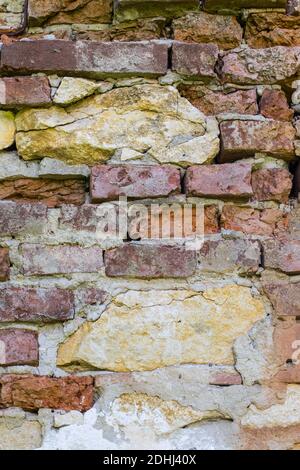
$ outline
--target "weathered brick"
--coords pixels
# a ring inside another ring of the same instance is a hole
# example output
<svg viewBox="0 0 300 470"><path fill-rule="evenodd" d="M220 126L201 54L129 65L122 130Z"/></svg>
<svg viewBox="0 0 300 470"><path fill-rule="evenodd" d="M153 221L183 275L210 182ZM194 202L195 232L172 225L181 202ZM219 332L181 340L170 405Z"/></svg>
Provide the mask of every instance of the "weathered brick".
<svg viewBox="0 0 300 470"><path fill-rule="evenodd" d="M240 9L247 8L284 8L286 0L204 0L204 8L209 11L217 12L222 11L236 11Z"/></svg>
<svg viewBox="0 0 300 470"><path fill-rule="evenodd" d="M38 333L30 330L17 328L8 328L6 329L0 329L0 365L4 366L23 365L27 365L38 366L39 357Z"/></svg>
<svg viewBox="0 0 300 470"><path fill-rule="evenodd" d="M188 196L222 197L223 199L237 197L249 198L253 193L251 185L251 172L252 168L251 164L245 163L238 163L234 164L210 165L195 166L188 168L185 178L185 190Z"/></svg>
<svg viewBox="0 0 300 470"><path fill-rule="evenodd" d="M244 121L235 120L222 122L220 126L221 132L221 141L222 145L221 154L221 161L230 161L246 157L250 157L259 152L289 160L293 158L295 154L294 146L295 130L291 123L267 120L268 121Z"/></svg>
<svg viewBox="0 0 300 470"><path fill-rule="evenodd" d="M91 180L91 194L92 202L99 202L116 199L121 196L126 196L129 198L137 198L160 197L180 193L180 172L177 168L166 165L161 166L155 165L146 166L130 165L115 166L111 165L98 165L92 169Z"/></svg>
<svg viewBox="0 0 300 470"><path fill-rule="evenodd" d="M179 84L178 88L181 95L186 98L197 108L203 112L206 116L230 113L234 113L248 115L254 115L258 114L257 94L255 89L231 91L228 93L221 91L214 91L202 85Z"/></svg>
<svg viewBox="0 0 300 470"><path fill-rule="evenodd" d="M300 14L300 0L287 0L287 13L288 15L292 15L299 16Z"/></svg>
<svg viewBox="0 0 300 470"><path fill-rule="evenodd" d="M228 373L224 372L215 372L217 373L212 373L212 377L210 378L209 383L211 385L224 386L241 385L242 383L242 379L239 373L237 372Z"/></svg>
<svg viewBox="0 0 300 470"><path fill-rule="evenodd" d="M300 326L293 317L284 321L277 321L273 336L275 354L276 356L276 361L280 367L277 373L273 376L272 380L275 382L290 383L300 383L300 365L299 361L300 357L299 347L300 343Z"/></svg>
<svg viewBox="0 0 300 470"><path fill-rule="evenodd" d="M277 12L263 12L259 13L253 13L248 16L245 32L245 39L249 46L255 48L264 48L276 46L286 46L291 47L300 45L300 34L299 29L300 23L299 18L290 16Z"/></svg>
<svg viewBox="0 0 300 470"><path fill-rule="evenodd" d="M115 0L115 18L119 21L127 21L139 18L156 17L162 16L166 18L170 18L182 16L184 14L188 11L198 10L199 6L199 0L157 0L153 1L145 0Z"/></svg>
<svg viewBox="0 0 300 470"><path fill-rule="evenodd" d="M50 89L49 80L45 77L5 77L0 79L0 105L4 107L13 107L11 108L27 106L42 106L51 103Z"/></svg>
<svg viewBox="0 0 300 470"><path fill-rule="evenodd" d="M57 1L29 0L29 25L31 26L67 24L90 23L110 23L112 19L113 0L78 0L75 2L72 0Z"/></svg>
<svg viewBox="0 0 300 470"><path fill-rule="evenodd" d="M269 282L265 281L263 285L264 289L272 304L276 314L279 316L300 316L300 282L277 281L273 281Z"/></svg>
<svg viewBox="0 0 300 470"><path fill-rule="evenodd" d="M9 279L10 272L10 268L9 251L7 248L1 248L0 246L0 281L5 281Z"/></svg>
<svg viewBox="0 0 300 470"><path fill-rule="evenodd" d="M61 75L83 75L97 78L108 75L128 75L155 76L162 75L167 72L168 58L168 44L130 42L115 42L109 43L82 41L77 42L61 40L38 40L36 41L19 41L3 46L1 53L1 67L4 72L12 72L30 74L35 72L54 73Z"/></svg>
<svg viewBox="0 0 300 470"><path fill-rule="evenodd" d="M291 121L294 114L293 110L289 108L288 102L286 96L284 92L279 90L264 89L260 103L260 110L261 114L267 118L273 119L279 121Z"/></svg>
<svg viewBox="0 0 300 470"><path fill-rule="evenodd" d="M180 74L187 76L191 76L205 79L206 78L215 78L216 76L215 69L218 57L218 47L213 44L191 44L176 42L174 42L172 48L172 70Z"/></svg>
<svg viewBox="0 0 300 470"><path fill-rule="evenodd" d="M20 249L22 257L22 272L26 275L42 275L98 272L103 267L103 257L102 250L97 247L90 247L86 248L75 245L69 245L49 246L37 244L23 244Z"/></svg>
<svg viewBox="0 0 300 470"><path fill-rule="evenodd" d="M287 169L275 168L270 169L262 169L255 171L252 175L252 185L254 193L255 198L260 201L268 201L273 200L279 202L284 203L288 202L289 198L292 188L292 176Z"/></svg>
<svg viewBox="0 0 300 470"><path fill-rule="evenodd" d="M274 84L285 80L290 81L298 72L300 61L300 51L299 47L290 47L277 46L272 48L256 49L246 48L224 53L222 57L221 72L221 79L226 82L246 85L257 84Z"/></svg>
<svg viewBox="0 0 300 470"><path fill-rule="evenodd" d="M255 273L259 269L261 258L261 252L259 243L255 241L235 239L231 240L212 240L206 241L201 249L199 254L200 270L206 272L211 272L222 273L231 272L237 270L243 273Z"/></svg>
<svg viewBox="0 0 300 470"><path fill-rule="evenodd" d="M42 202L49 207L58 207L63 204L72 204L79 205L85 203L85 188L86 184L84 179L68 179L64 180L22 178L20 179L4 181L0 182L0 200L11 200L23 203Z"/></svg>
<svg viewBox="0 0 300 470"><path fill-rule="evenodd" d="M101 289L94 287L89 287L91 288L78 289L77 292L77 296L79 299L82 305L90 305L103 304L107 298L108 295L107 292Z"/></svg>
<svg viewBox="0 0 300 470"><path fill-rule="evenodd" d="M19 407L28 410L37 410L40 408L61 409L66 411L73 410L86 411L92 407L93 401L93 379L90 377L83 377L69 376L61 378L57 378L44 376L22 375L14 375L4 375L0 376L0 407L4 408L13 407Z"/></svg>
<svg viewBox="0 0 300 470"><path fill-rule="evenodd" d="M276 209L268 209L260 210L247 207L242 207L230 205L225 205L222 211L221 218L221 227L226 230L238 231L247 234L271 236L275 231L275 230L283 221L283 215L281 211Z"/></svg>
<svg viewBox="0 0 300 470"><path fill-rule="evenodd" d="M17 236L25 233L40 234L44 232L47 221L47 206L42 204L37 204L33 205L29 204L20 204L13 202L0 201L0 236Z"/></svg>
<svg viewBox="0 0 300 470"><path fill-rule="evenodd" d="M51 289L22 287L8 287L0 289L0 322L20 321L25 322L29 322L38 321L48 323L48 322L65 321L74 318L74 295L72 291L68 290L55 288Z"/></svg>
<svg viewBox="0 0 300 470"><path fill-rule="evenodd" d="M277 269L289 274L300 274L300 240L281 240L271 239L263 242L264 256L264 264L265 268Z"/></svg>
<svg viewBox="0 0 300 470"><path fill-rule="evenodd" d="M174 33L174 39L180 41L192 43L192 42L201 43L215 43L222 49L226 50L235 48L241 43L243 35L243 31L236 18L232 16L212 15L203 12L192 13L173 21L172 26Z"/></svg>
<svg viewBox="0 0 300 470"><path fill-rule="evenodd" d="M127 277L148 278L158 278L162 277L181 278L190 276L194 274L196 269L196 255L194 251L178 246L156 245L126 244L117 248L105 252L105 267L106 275L113 277L123 276Z"/></svg>

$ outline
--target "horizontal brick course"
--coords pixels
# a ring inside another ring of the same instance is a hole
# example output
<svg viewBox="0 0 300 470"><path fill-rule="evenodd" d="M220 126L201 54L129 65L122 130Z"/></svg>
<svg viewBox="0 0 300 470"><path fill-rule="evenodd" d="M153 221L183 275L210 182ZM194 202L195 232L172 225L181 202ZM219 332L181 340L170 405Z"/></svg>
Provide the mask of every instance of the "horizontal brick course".
<svg viewBox="0 0 300 470"><path fill-rule="evenodd" d="M101 77L109 75L124 75L157 76L165 74L167 70L168 60L168 44L157 44L133 42L132 43L118 42L109 43L80 41L76 42L63 40L38 40L36 41L27 41L15 42L3 46L1 53L1 68L3 72L14 72L20 74L28 74L36 72L55 73L62 75L82 75L94 77Z"/></svg>
<svg viewBox="0 0 300 470"><path fill-rule="evenodd" d="M190 251L183 247L170 246L164 245L159 246L136 244L127 244L122 246L105 252L105 266L107 275L113 277L123 276L127 277L148 278L157 278L164 277L179 278L191 276L195 273L196 267L196 255L194 251Z"/></svg>
<svg viewBox="0 0 300 470"><path fill-rule="evenodd" d="M230 205L225 205L222 211L221 218L221 227L226 230L230 230L244 233L249 235L272 236L275 232L275 230L285 224L285 220L281 211L276 209L268 209L260 210L249 207L242 207Z"/></svg>
<svg viewBox="0 0 300 470"><path fill-rule="evenodd" d="M146 198L167 196L180 193L181 189L179 169L168 165L153 165L149 166L131 165L122 165L118 166L108 165L100 165L92 168L91 181L91 194L92 202L101 202L107 200L117 199L121 196L126 196L129 198Z"/></svg>
<svg viewBox="0 0 300 470"><path fill-rule="evenodd" d="M102 249L95 247L82 247L75 245L48 246L40 244L23 244L20 248L22 259L22 272L26 275L42 275L61 274L98 272L103 267L103 258Z"/></svg>
<svg viewBox="0 0 300 470"><path fill-rule="evenodd" d="M45 77L4 77L0 79L0 104L5 107L41 106L51 103L50 89L49 80Z"/></svg>
<svg viewBox="0 0 300 470"><path fill-rule="evenodd" d="M93 406L93 379L90 377L81 377L69 376L61 378L55 378L44 376L22 375L2 375L0 378L0 408L17 407L32 411L42 408L59 409L68 411L73 410L86 411Z"/></svg>
<svg viewBox="0 0 300 470"><path fill-rule="evenodd" d="M47 323L52 322L69 320L73 318L74 314L74 295L72 291L63 289L54 288L50 289L40 288L18 287L8 287L0 289L0 322L9 322L13 321L28 322L43 322Z"/></svg>
<svg viewBox="0 0 300 470"><path fill-rule="evenodd" d="M4 329L0 329L0 366L26 365L37 366L39 357L38 334L37 332L25 329L15 328L8 328Z"/></svg>

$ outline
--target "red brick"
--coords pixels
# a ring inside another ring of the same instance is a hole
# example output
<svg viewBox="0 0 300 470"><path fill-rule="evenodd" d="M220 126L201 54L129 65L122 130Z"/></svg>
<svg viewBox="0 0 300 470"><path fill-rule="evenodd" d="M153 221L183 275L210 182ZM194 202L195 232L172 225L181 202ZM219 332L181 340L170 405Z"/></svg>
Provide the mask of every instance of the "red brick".
<svg viewBox="0 0 300 470"><path fill-rule="evenodd" d="M288 170L284 169L276 168L271 169L263 169L255 171L252 175L252 185L254 193L255 198L260 201L276 201L280 203L287 203L292 189L292 177Z"/></svg>
<svg viewBox="0 0 300 470"><path fill-rule="evenodd" d="M74 317L74 295L72 291L63 289L54 288L50 289L22 287L8 287L0 290L0 322L8 322L13 321L30 322L37 321L45 323L70 320Z"/></svg>
<svg viewBox="0 0 300 470"><path fill-rule="evenodd" d="M237 270L242 273L246 273L251 274L257 272L260 266L261 258L261 252L260 245L257 241L253 241L240 239L211 240L205 241L199 253L199 269L205 272L222 273L231 272Z"/></svg>
<svg viewBox="0 0 300 470"><path fill-rule="evenodd" d="M230 161L246 157L251 157L260 152L273 156L289 160L293 158L295 154L294 146L295 134L295 130L292 124L276 121L246 121L234 120L230 121L222 122L220 126L221 134L221 161Z"/></svg>
<svg viewBox="0 0 300 470"><path fill-rule="evenodd" d="M126 244L117 248L105 252L105 260L106 276L117 277L121 276L126 277L149 278L159 278L163 277L182 278L190 276L194 274L196 269L196 254L193 250L188 250L183 247L162 245L144 245L138 244Z"/></svg>
<svg viewBox="0 0 300 470"><path fill-rule="evenodd" d="M1 248L0 246L0 281L5 281L9 279L10 272L10 268L9 251L7 248Z"/></svg>
<svg viewBox="0 0 300 470"><path fill-rule="evenodd" d="M276 357L276 361L279 366L278 372L273 376L272 380L273 382L288 383L300 383L300 325L292 318L287 321L281 321L277 322L274 333L274 346Z"/></svg>
<svg viewBox="0 0 300 470"><path fill-rule="evenodd" d="M37 332L25 329L10 328L8 329L0 329L0 366L26 365L37 366L39 359L39 355L38 336Z"/></svg>
<svg viewBox="0 0 300 470"><path fill-rule="evenodd" d="M44 232L47 221L47 206L42 204L37 204L33 205L29 204L19 204L12 202L0 201L0 236L15 236L22 235L26 233L35 234L40 234Z"/></svg>
<svg viewBox="0 0 300 470"><path fill-rule="evenodd" d="M22 244L20 250L22 257L22 272L26 275L46 275L57 274L80 273L87 273L98 272L103 266L103 254L101 249L97 247L90 247L86 248L75 245L68 245L50 246L35 244Z"/></svg>
<svg viewBox="0 0 300 470"><path fill-rule="evenodd" d="M179 84L178 89L181 95L189 100L192 104L206 115L208 116L213 115L217 115L229 113L234 113L248 115L254 115L258 114L257 94L255 89L231 91L227 93L223 91L214 91L202 85Z"/></svg>
<svg viewBox="0 0 300 470"><path fill-rule="evenodd" d="M216 76L215 69L218 58L218 47L213 44L191 44L176 42L174 42L172 48L172 70L180 74L187 76L191 76L201 78L215 78Z"/></svg>
<svg viewBox="0 0 300 470"><path fill-rule="evenodd" d="M0 79L0 104L5 107L42 106L51 103L50 89L49 80L45 77L5 77Z"/></svg>
<svg viewBox="0 0 300 470"><path fill-rule="evenodd" d="M238 372L234 373L217 372L210 378L209 385L226 386L241 385L242 383L242 379L239 373Z"/></svg>
<svg viewBox="0 0 300 470"><path fill-rule="evenodd" d="M212 234L217 233L220 231L219 222L219 213L218 208L215 204L210 206L205 206L204 211L204 233L207 234Z"/></svg>
<svg viewBox="0 0 300 470"><path fill-rule="evenodd" d="M237 206L225 205L221 215L221 227L226 230L236 231L251 235L271 236L275 231L278 225L282 223L283 216L281 211L276 209L267 209L260 211L260 210L247 207L241 207Z"/></svg>
<svg viewBox="0 0 300 470"><path fill-rule="evenodd" d="M296 240L281 240L271 239L264 242L263 246L264 252L264 264L265 268L278 269L288 274L300 274L300 239Z"/></svg>
<svg viewBox="0 0 300 470"><path fill-rule="evenodd" d="M93 202L99 202L116 199L121 196L126 196L129 198L139 198L160 197L180 193L181 188L180 183L180 172L177 168L167 165L160 166L156 165L141 166L137 165L123 165L119 166L107 165L98 165L92 169L91 180L91 197Z"/></svg>
<svg viewBox="0 0 300 470"><path fill-rule="evenodd" d="M86 185L84 180L72 179L61 180L21 178L22 179L4 181L0 182L0 200L12 200L18 202L25 203L42 202L49 207L58 207L64 204L72 204L79 205L85 203L85 187Z"/></svg>
<svg viewBox="0 0 300 470"><path fill-rule="evenodd" d="M82 305L90 305L103 304L107 298L108 295L107 292L101 289L93 287L90 288L80 289L77 290L77 295Z"/></svg>
<svg viewBox="0 0 300 470"><path fill-rule="evenodd" d="M296 282L294 283L286 281L273 281L271 282L264 282L263 286L265 292L269 298L272 304L276 314L279 316L300 316L300 282Z"/></svg>
<svg viewBox="0 0 300 470"><path fill-rule="evenodd" d="M291 121L294 114L293 110L289 108L288 102L286 96L284 92L279 90L275 90L265 89L262 95L260 103L260 113L267 118L272 119L279 121Z"/></svg>
<svg viewBox="0 0 300 470"><path fill-rule="evenodd" d="M130 42L132 43L120 42L104 43L100 42L56 40L38 40L36 41L18 41L3 46L1 52L1 67L4 72L12 72L30 74L35 72L54 73L61 75L81 75L90 76L95 78L110 75L123 76L127 74L133 74L143 76L158 76L166 73L168 64L168 44Z"/></svg>
<svg viewBox="0 0 300 470"><path fill-rule="evenodd" d="M229 198L238 197L249 198L253 193L251 185L251 172L252 168L251 164L245 163L238 163L234 164L210 165L193 166L187 169L185 180L185 190L188 196L220 197L224 199Z"/></svg>
<svg viewBox="0 0 300 470"><path fill-rule="evenodd" d="M93 403L93 379L90 377L83 377L69 376L61 378L55 378L44 376L22 375L2 375L0 378L0 407L4 408L13 407L18 407L32 411L42 408L59 409L67 411L73 410L86 411L92 407Z"/></svg>
<svg viewBox="0 0 300 470"><path fill-rule="evenodd" d="M222 50L237 48L243 39L243 31L236 18L231 16L211 15L203 12L193 14L189 14L173 21L172 26L174 33L174 40L192 43L192 42L201 43L216 43Z"/></svg>

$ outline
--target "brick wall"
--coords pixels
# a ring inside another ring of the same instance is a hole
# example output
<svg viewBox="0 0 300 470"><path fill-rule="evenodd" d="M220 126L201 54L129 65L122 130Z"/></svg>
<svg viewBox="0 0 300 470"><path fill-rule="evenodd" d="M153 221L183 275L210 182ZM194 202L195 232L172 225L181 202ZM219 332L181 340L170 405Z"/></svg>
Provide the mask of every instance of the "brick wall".
<svg viewBox="0 0 300 470"><path fill-rule="evenodd" d="M296 0L155 0L106 0L50 1L28 0L28 12L22 10L26 2L0 1L0 185L0 449L133 449L298 449L300 440L300 351L300 208L298 202L300 188L300 2ZM185 207L189 206L193 232L201 213L204 242L190 248L187 230L179 240L174 237ZM170 225L164 223L164 208L172 206ZM125 225L122 202L126 196L128 204Z"/></svg>

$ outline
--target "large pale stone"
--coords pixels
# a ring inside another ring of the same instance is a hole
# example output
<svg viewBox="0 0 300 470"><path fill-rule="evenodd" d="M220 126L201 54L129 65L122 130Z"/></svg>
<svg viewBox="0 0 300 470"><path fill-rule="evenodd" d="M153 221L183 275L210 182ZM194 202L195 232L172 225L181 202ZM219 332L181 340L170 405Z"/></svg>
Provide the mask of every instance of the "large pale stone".
<svg viewBox="0 0 300 470"><path fill-rule="evenodd" d="M152 370L160 367L188 363L212 363L228 365L235 364L232 349L234 341L249 330L254 323L264 317L264 307L261 300L253 298L249 288L232 285L222 288L211 289L203 293L183 290L165 291L130 291L116 296L108 307L102 314L101 318L95 322L87 322L59 348L58 366L72 366L81 369L89 365L99 369L106 369L116 371L135 371Z"/></svg>
<svg viewBox="0 0 300 470"><path fill-rule="evenodd" d="M41 434L42 429L40 423L37 421L25 421L20 418L16 417L0 417L0 450L24 450L35 449L40 447L42 439Z"/></svg>
<svg viewBox="0 0 300 470"><path fill-rule="evenodd" d="M64 109L54 106L49 109L31 109L22 111L16 116L17 130L17 145L20 155L27 160L43 157L50 157L64 160L69 163L91 163L107 161L117 150L128 149L143 153L163 163L169 162L185 165L209 162L215 157L219 149L218 129L214 118L207 120L205 116L185 99L181 97L175 88L148 84L116 89L103 94L90 97Z"/></svg>
<svg viewBox="0 0 300 470"><path fill-rule="evenodd" d="M288 385L285 401L281 404L276 404L267 409L258 409L255 405L251 405L247 414L242 418L242 425L253 428L276 427L282 427L287 428L287 427L300 424L300 385Z"/></svg>
<svg viewBox="0 0 300 470"><path fill-rule="evenodd" d="M158 436L168 434L189 425L200 421L217 419L226 417L216 410L203 412L196 410L189 406L183 406L174 400L166 401L156 396L152 396L142 393L125 393L113 401L111 408L111 415L109 418L109 422L120 429L129 437L135 434L145 435L150 433Z"/></svg>
<svg viewBox="0 0 300 470"><path fill-rule="evenodd" d="M53 101L57 104L68 105L76 102L84 98L93 94L97 90L98 86L96 82L86 79L82 78L64 77L56 93Z"/></svg>
<svg viewBox="0 0 300 470"><path fill-rule="evenodd" d="M10 147L14 142L15 136L15 124L14 117L13 113L12 113L8 111L0 111L0 150Z"/></svg>

